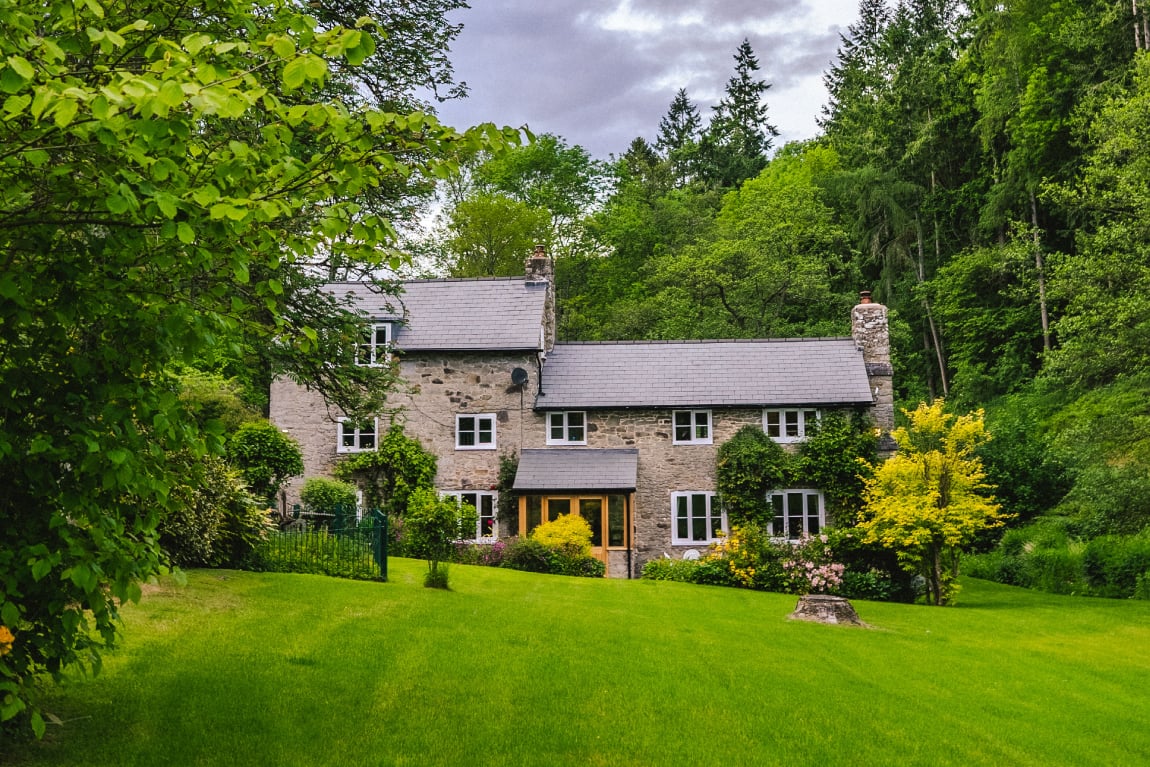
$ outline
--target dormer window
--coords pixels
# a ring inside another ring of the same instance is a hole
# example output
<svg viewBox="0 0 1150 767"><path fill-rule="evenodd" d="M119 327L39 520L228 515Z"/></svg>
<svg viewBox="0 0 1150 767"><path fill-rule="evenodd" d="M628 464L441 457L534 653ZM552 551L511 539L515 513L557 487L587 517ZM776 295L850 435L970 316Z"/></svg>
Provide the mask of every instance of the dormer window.
<svg viewBox="0 0 1150 767"><path fill-rule="evenodd" d="M763 418L763 430L773 440L780 443L786 443L802 441L815 426L821 418L821 411L814 409L769 409L764 411Z"/></svg>
<svg viewBox="0 0 1150 767"><path fill-rule="evenodd" d="M375 366L382 365L388 362L391 342L392 328L391 323L374 323L367 328L362 341L356 347L356 364L363 366Z"/></svg>

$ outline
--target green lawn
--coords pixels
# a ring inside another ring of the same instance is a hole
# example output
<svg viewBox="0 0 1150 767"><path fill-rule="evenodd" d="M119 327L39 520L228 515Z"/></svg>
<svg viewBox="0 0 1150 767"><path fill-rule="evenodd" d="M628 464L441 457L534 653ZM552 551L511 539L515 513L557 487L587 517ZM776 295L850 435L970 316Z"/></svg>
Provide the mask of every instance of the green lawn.
<svg viewBox="0 0 1150 767"><path fill-rule="evenodd" d="M1027 765L1150 764L1150 603L1061 597L969 580L953 609L856 602L871 630L787 621L796 597L662 582L575 579L456 565L451 593L421 588L422 563L392 559L391 583L342 582L324 577L195 571L183 587L168 583L148 591L140 605L126 610L125 640L98 678L75 681L52 697L48 708L66 723L13 757L18 765L580 765Z"/></svg>

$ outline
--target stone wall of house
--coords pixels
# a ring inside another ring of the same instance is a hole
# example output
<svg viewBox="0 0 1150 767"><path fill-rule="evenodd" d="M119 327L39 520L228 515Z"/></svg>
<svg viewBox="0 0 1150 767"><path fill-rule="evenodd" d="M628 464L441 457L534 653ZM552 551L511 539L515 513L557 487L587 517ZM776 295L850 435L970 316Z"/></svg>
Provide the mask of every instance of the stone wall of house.
<svg viewBox="0 0 1150 767"><path fill-rule="evenodd" d="M672 409L660 409L587 411L587 448L639 448L638 472L632 519L633 553L631 559L631 573L637 578L645 562L665 555L679 559L686 550L693 548L702 552L705 546L672 545L671 514L671 493L681 491L715 492L716 488L716 458L718 446L729 439L742 427L749 424L762 426L762 408L712 409L712 445L675 445L672 438ZM535 428L527 428L525 448L545 448L546 435L544 415L538 414ZM619 563L612 562L612 575L626 577L625 567L620 573Z"/></svg>
<svg viewBox="0 0 1150 767"><path fill-rule="evenodd" d="M539 430L539 417L532 412L539 374L534 353L481 352L412 353L400 361L400 373L404 383L387 399L393 409L380 416L378 432L382 437L394 419L404 424L406 434L417 439L438 458L437 487L444 490L491 489L498 481L499 455L518 451L525 429ZM306 473L286 486L286 503L299 503L299 490L307 477L331 475L333 465L343 454L337 452L338 420L344 413L326 405L320 395L284 378L272 383L270 412L274 423L301 443ZM496 449L456 450L455 416L466 413L496 415ZM520 387L512 383L511 374L516 367L528 373L528 382Z"/></svg>

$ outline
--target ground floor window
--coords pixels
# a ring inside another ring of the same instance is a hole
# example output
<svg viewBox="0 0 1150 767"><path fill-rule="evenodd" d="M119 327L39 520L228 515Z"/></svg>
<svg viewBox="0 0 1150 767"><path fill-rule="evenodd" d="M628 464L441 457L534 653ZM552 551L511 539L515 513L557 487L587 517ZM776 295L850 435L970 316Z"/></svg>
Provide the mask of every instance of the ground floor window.
<svg viewBox="0 0 1150 767"><path fill-rule="evenodd" d="M577 513L589 522L592 532L592 544L593 554L602 559L607 549L626 549L630 547L630 495L616 493L603 495L527 495L520 498L520 536L527 536L535 527L569 513Z"/></svg>
<svg viewBox="0 0 1150 767"><path fill-rule="evenodd" d="M498 537L497 522L497 494L493 492L469 491L448 491L442 495L457 498L460 503L470 504L476 509L477 517L474 541L492 541Z"/></svg>
<svg viewBox="0 0 1150 767"><path fill-rule="evenodd" d="M768 493L768 499L772 505L774 512L771 528L771 537L789 540L798 540L803 534L816 535L825 527L825 512L823 496L817 490L801 489L789 489Z"/></svg>
<svg viewBox="0 0 1150 767"><path fill-rule="evenodd" d="M708 544L718 539L721 532L727 529L726 518L713 492L675 492L671 493L672 511L672 544L677 545Z"/></svg>

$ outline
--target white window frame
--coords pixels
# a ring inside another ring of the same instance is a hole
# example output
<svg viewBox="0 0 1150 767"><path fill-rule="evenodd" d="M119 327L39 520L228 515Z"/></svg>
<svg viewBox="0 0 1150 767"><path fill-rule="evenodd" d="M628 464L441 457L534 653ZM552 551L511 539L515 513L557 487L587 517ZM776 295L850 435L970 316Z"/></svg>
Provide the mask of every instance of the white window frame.
<svg viewBox="0 0 1150 767"><path fill-rule="evenodd" d="M547 413L546 440L546 445L587 445L587 431L588 423L585 411L552 411ZM572 429L579 429L582 433L582 439L572 439ZM572 416L577 416L582 421L579 425L571 426ZM559 438L552 437L554 428L561 430L563 436Z"/></svg>
<svg viewBox="0 0 1150 767"><path fill-rule="evenodd" d="M492 543L498 540L498 493L491 491L457 490L443 491L440 497L452 497L456 499L457 503L462 504L465 500L464 496L474 496L476 501L475 506L477 514L475 533L473 538L463 539L479 543ZM482 505L482 498L490 498L490 514L484 515ZM483 536L484 520L490 520L489 535Z"/></svg>
<svg viewBox="0 0 1150 767"><path fill-rule="evenodd" d="M461 413L456 415L456 450L496 450L497 418L496 414L490 413ZM469 432L473 434L474 442L471 444L463 444L462 436L466 433L462 428L461 423L462 419L475 419L475 427ZM483 430L479 422L484 419L490 419L490 442L479 442Z"/></svg>
<svg viewBox="0 0 1150 767"><path fill-rule="evenodd" d="M809 488L786 488L767 493L767 500L772 509L772 514L769 529L772 539L778 541L797 542L803 534L818 535L826 529L825 499L821 491ZM788 522L794 516L788 513L791 497L800 495L803 499L803 507L800 517L802 530L794 530ZM782 498L781 507L782 515L778 514L775 508L775 498ZM782 517L783 530L777 530L779 517ZM810 505L813 501L817 507L813 515ZM813 518L818 526L810 525Z"/></svg>
<svg viewBox="0 0 1150 767"><path fill-rule="evenodd" d="M804 441L807 436L808 428L812 425L809 418L810 414L814 414L814 423L821 422L822 412L819 408L770 408L763 411L762 429L773 440L778 443L792 443ZM796 429L796 434L788 434L792 416ZM777 426L772 426L769 422L771 414L777 416ZM778 433L772 435L772 428Z"/></svg>
<svg viewBox="0 0 1150 767"><path fill-rule="evenodd" d="M672 410L672 424L671 422L673 445L706 445L713 444L713 425L712 410ZM681 416L686 416L687 423L682 427L690 430L690 439L678 439L679 421ZM705 425L706 432L705 436L698 436L698 428ZM705 420L705 424L700 422L700 415Z"/></svg>
<svg viewBox="0 0 1150 767"><path fill-rule="evenodd" d="M392 322L376 322L368 326L366 333L366 341L356 345L355 365L374 367L383 365L390 361L390 349L392 341ZM384 334L384 341L380 345L378 335L381 329Z"/></svg>
<svg viewBox="0 0 1150 767"><path fill-rule="evenodd" d="M717 499L716 493L709 491L677 491L671 493L671 522L672 546L697 546L709 544L719 540L718 531L727 532L727 514ZM705 497L705 512L703 516L706 534L703 538L691 537L694 529L693 520L698 517L692 514L694 507L694 497ZM679 525L679 511L681 498L685 500L686 522L686 537L680 536ZM714 525L718 521L718 528Z"/></svg>
<svg viewBox="0 0 1150 767"><path fill-rule="evenodd" d="M371 419L371 430L355 428L348 429L348 425L354 425L350 418L343 417L338 420L337 427L337 453L353 453L373 450L378 448L379 442L379 436L378 419ZM369 435L371 439L371 445L365 447L363 439ZM353 445L345 444L350 432Z"/></svg>

